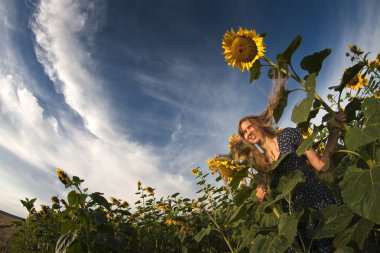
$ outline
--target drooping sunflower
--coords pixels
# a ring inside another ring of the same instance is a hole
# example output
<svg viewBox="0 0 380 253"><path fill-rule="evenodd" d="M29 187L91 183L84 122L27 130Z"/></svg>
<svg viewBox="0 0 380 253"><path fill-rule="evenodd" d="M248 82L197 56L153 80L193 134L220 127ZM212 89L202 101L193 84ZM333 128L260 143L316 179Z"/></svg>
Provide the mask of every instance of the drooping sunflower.
<svg viewBox="0 0 380 253"><path fill-rule="evenodd" d="M58 168L56 172L59 179L62 183L66 186L71 183L71 181L66 172L59 168Z"/></svg>
<svg viewBox="0 0 380 253"><path fill-rule="evenodd" d="M147 193L151 194L152 196L154 193L154 189L153 188L148 186L149 187L145 187L147 188L145 189Z"/></svg>
<svg viewBox="0 0 380 253"><path fill-rule="evenodd" d="M229 139L229 150L232 151L233 149L238 147L242 141L241 137L237 134L236 133L232 135L231 135Z"/></svg>
<svg viewBox="0 0 380 253"><path fill-rule="evenodd" d="M201 174L199 170L196 168L192 168L192 170L191 170L193 175L197 177Z"/></svg>
<svg viewBox="0 0 380 253"><path fill-rule="evenodd" d="M347 84L347 87L351 89L356 90L363 86L363 85L367 85L368 81L368 79L364 77L359 73L351 79Z"/></svg>
<svg viewBox="0 0 380 253"><path fill-rule="evenodd" d="M230 155L217 155L219 156L214 156L212 159L207 161L209 166L209 168L213 175L216 171L219 171L222 176L227 177L225 178L231 177L234 175L234 171L237 170L236 164L230 159L232 158L228 156Z"/></svg>
<svg viewBox="0 0 380 253"><path fill-rule="evenodd" d="M239 67L242 72L246 69L249 70L252 66L254 62L260 58L265 57L265 46L263 42L263 37L257 34L255 30L249 30L239 27L238 32L235 32L233 28L225 33L223 37L222 43L222 47L224 50L225 59L230 66L234 67Z"/></svg>

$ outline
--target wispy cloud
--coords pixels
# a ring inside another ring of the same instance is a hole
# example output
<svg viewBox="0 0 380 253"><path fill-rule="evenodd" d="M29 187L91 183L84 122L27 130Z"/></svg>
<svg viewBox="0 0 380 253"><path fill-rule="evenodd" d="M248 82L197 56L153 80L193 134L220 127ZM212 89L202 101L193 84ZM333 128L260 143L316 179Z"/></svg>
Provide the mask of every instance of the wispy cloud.
<svg viewBox="0 0 380 253"><path fill-rule="evenodd" d="M64 108L57 108L58 115L47 115L43 102L38 99L25 81L35 79L26 71L17 73L7 61L25 68L22 62L14 62L15 51L11 41L2 45L4 51L9 52L1 66L2 72L0 79L1 86L0 93L0 119L2 126L0 130L1 144L3 148L0 153L7 156L13 155L18 164L5 160L1 161L1 175L13 184L3 184L1 189L8 193L1 201L1 207L7 210L19 210L14 213L20 214L22 209L14 206L18 201L8 201L12 199L20 199L19 193L29 194L46 202L53 192L42 188L52 182L58 182L55 178L55 168L60 167L85 179L85 183L91 190L105 192L107 196L111 195L133 201L137 180L140 179L146 184L157 188L157 194L169 194L175 191L190 192L191 182L178 173L169 173L163 169L163 161L149 146L130 141L128 137L118 131L118 123L114 121L112 112L101 76L96 74L96 61L91 58L91 37L96 30L92 24L98 17L94 1L42 1L37 8L31 25L35 36L37 58L43 66L47 75L55 86L57 92L62 93L66 102L83 120L84 124L77 124ZM13 166L26 166L18 171L27 172L41 187L32 189L32 179L21 178L16 169L12 171ZM8 27L2 27L2 30L9 32ZM58 183L54 188L63 189ZM6 10L1 13L7 15Z"/></svg>

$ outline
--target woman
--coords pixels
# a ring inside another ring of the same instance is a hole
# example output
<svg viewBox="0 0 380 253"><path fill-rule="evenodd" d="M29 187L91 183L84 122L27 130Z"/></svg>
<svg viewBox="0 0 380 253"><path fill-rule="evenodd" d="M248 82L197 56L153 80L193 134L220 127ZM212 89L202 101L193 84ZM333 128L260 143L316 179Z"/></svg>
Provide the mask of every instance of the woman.
<svg viewBox="0 0 380 253"><path fill-rule="evenodd" d="M271 125L272 121L266 117L266 113L256 116L247 116L240 120L238 130L239 134L250 146L256 161L256 169L262 172L266 172L275 161L283 154L290 152L288 156L276 170L280 172L287 172L293 170L300 169L304 174L309 187L307 187L328 195L328 187L318 181L313 170L319 171L330 163L330 155L335 149L339 136L340 129L338 121L345 122L346 116L342 110L336 114L336 120L329 123L329 134L327 143L323 154L321 156L315 149L311 148L305 152L302 156L298 157L296 151L302 139L300 130L295 128L286 128L279 134ZM262 202L267 192L265 183L257 188L256 197ZM311 202L310 208L321 208L329 205L322 199ZM254 145L258 145L263 151L263 153L258 150ZM305 196L313 199L313 196Z"/></svg>
<svg viewBox="0 0 380 253"><path fill-rule="evenodd" d="M272 97L268 107L262 114L258 115L248 116L241 119L238 126L238 133L248 144L252 153L255 158L255 169L264 173L268 171L273 163L282 155L288 153L279 166L275 169L271 187L276 187L280 177L293 170L299 170L303 172L306 181L292 193L291 207L292 211L296 211L301 207L318 209L341 203L341 201L323 182L318 179L315 171L319 171L330 163L330 154L334 151L339 137L340 129L339 121L343 123L346 119L346 114L342 111L336 113L335 119L329 123L329 134L327 143L323 154L321 156L315 149L311 148L302 155L298 157L296 151L302 139L300 130L295 128L285 128L282 132L278 133L273 127L273 109L276 105L276 98ZM333 252L332 239L328 238L314 241L313 248L318 250L318 252ZM263 201L267 193L267 187L265 182L257 187L256 196L259 201ZM301 234L306 234L308 225L301 223L299 227ZM284 211L288 211L288 203L283 202L283 207ZM302 239L308 243L308 239L304 238ZM261 151L255 146L260 146Z"/></svg>

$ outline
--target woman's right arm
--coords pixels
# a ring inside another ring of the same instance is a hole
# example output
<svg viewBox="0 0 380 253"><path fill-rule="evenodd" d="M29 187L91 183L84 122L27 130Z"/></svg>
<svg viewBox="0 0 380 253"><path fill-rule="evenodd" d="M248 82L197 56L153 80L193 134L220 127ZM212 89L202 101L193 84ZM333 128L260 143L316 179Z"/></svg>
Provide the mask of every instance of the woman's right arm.
<svg viewBox="0 0 380 253"><path fill-rule="evenodd" d="M336 115L336 119L329 123L329 134L326 146L324 151L322 155L319 155L319 154L316 150L312 148L306 151L305 154L306 155L308 160L312 167L319 171L326 166L328 166L330 162L330 157L332 152L333 153L336 147L339 138L340 128L338 121L342 122L346 121L346 116L344 112L343 111L339 111Z"/></svg>

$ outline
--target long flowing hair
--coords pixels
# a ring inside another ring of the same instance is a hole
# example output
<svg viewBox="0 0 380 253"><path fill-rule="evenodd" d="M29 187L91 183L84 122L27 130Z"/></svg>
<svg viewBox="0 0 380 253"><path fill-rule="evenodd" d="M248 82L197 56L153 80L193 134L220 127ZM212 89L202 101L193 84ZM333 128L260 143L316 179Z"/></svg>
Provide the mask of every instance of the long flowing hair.
<svg viewBox="0 0 380 253"><path fill-rule="evenodd" d="M270 138L274 138L277 136L277 132L273 126L274 125L273 112L275 108L278 104L280 91L285 84L288 79L272 79L272 89L268 104L264 111L258 115L249 115L244 117L239 121L238 126L238 133L250 148L255 161L255 169L262 172L266 172L271 168L271 163L266 157L259 149L258 147L249 143L244 139L244 135L243 131L241 127L242 122L247 121L255 125L257 129L261 132L263 136L266 136Z"/></svg>

